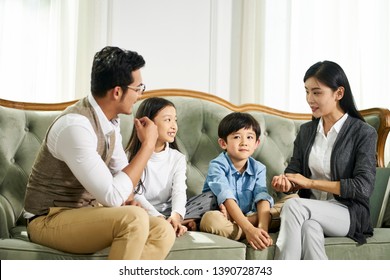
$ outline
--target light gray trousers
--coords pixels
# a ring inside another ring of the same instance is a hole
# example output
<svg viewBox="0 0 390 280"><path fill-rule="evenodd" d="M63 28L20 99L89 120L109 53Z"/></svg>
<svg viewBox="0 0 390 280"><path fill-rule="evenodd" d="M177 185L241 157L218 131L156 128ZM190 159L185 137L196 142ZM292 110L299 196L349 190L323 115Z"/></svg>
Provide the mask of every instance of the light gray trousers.
<svg viewBox="0 0 390 280"><path fill-rule="evenodd" d="M295 260L304 259L319 260L328 259L325 250L325 236L346 236L349 230L350 224L350 218L348 208L334 199L325 201L311 199L297 198L293 198L286 201L281 212L281 223L279 235L276 244L276 250L275 259L288 260Z"/></svg>

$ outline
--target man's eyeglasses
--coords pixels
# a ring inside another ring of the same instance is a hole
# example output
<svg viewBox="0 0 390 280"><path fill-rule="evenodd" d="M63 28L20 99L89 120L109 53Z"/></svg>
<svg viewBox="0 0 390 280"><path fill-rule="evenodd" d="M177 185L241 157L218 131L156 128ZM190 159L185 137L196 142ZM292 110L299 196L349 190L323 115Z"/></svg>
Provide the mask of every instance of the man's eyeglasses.
<svg viewBox="0 0 390 280"><path fill-rule="evenodd" d="M145 91L146 87L144 84L140 84L138 87L128 86L127 86L128 88L133 90L138 94L140 95Z"/></svg>

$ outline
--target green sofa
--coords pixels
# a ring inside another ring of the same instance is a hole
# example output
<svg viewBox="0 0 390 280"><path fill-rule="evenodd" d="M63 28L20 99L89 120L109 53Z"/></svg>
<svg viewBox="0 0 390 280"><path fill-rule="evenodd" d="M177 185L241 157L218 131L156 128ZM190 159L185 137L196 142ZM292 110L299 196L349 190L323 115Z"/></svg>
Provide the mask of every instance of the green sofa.
<svg viewBox="0 0 390 280"><path fill-rule="evenodd" d="M187 156L187 174L188 196L192 196L201 192L209 162L221 152L217 142L217 127L221 119L232 111L246 111L252 113L262 127L261 144L253 156L267 166L267 181L268 187L272 177L283 172L292 154L293 142L302 123L311 119L310 115L285 112L254 104L234 105L222 99L206 93L175 89L147 91L142 98L154 96L164 97L173 101L177 108L179 130L177 138L180 150ZM0 99L0 251L0 260L13 259L106 259L108 249L89 255L78 255L62 252L33 243L28 240L25 221L22 216L26 182L39 147L49 125L61 110L73 103L45 104L14 102ZM388 184L390 169L385 167L384 158L384 147L390 127L390 113L388 109L373 108L361 111L365 118L378 132L377 158L378 162L376 185L371 201L372 220L375 227L374 236L368 239L368 244L359 246L350 238L326 238L326 250L330 259L390 259L390 204L388 200L390 188ZM262 251L254 250L244 242L233 241L219 236L198 232L189 232L177 239L167 258L172 260L233 259L250 260L273 259L275 250L274 246ZM126 145L131 133L133 117L122 115L121 120L121 128L123 136L123 145ZM284 195L274 191L269 186L269 191L277 201ZM271 234L275 243L277 236L276 232ZM138 102L133 111L139 106Z"/></svg>

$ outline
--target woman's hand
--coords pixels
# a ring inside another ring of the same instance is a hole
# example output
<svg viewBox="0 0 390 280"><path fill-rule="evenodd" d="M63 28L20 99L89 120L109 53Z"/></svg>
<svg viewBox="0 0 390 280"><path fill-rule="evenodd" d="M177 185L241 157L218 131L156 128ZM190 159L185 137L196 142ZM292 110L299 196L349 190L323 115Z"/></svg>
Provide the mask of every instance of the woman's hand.
<svg viewBox="0 0 390 280"><path fill-rule="evenodd" d="M288 173L284 175L286 176L288 181L293 182L297 187L302 188L312 188L313 182L313 180L309 179L298 173L292 174L293 173Z"/></svg>

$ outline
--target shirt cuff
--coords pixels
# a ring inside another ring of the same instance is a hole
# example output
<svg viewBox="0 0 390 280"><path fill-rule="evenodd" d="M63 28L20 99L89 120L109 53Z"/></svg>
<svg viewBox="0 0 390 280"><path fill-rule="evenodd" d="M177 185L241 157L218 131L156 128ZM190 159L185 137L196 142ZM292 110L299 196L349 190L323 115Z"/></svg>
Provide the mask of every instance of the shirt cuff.
<svg viewBox="0 0 390 280"><path fill-rule="evenodd" d="M217 196L217 201L219 206L220 205L224 203L227 199L232 199L237 202L237 201L234 195L228 190L223 190L225 191L221 191Z"/></svg>
<svg viewBox="0 0 390 280"><path fill-rule="evenodd" d="M116 173L113 179L113 185L115 189L118 193L124 202L125 202L133 191L133 184L131 180L127 174L121 171L117 173Z"/></svg>

